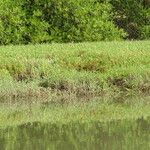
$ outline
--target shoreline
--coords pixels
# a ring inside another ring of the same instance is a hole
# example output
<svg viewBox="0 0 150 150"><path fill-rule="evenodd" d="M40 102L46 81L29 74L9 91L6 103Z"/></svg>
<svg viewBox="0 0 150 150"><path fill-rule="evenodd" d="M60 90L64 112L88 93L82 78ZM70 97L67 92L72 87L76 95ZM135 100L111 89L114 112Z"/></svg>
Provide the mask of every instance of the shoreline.
<svg viewBox="0 0 150 150"><path fill-rule="evenodd" d="M1 106L0 115L0 128L14 127L17 126L30 123L31 124L35 122L43 123L56 124L60 125L74 123L83 123L100 122L104 122L127 120L136 120L141 118L145 119L150 118L150 114L149 107L150 109L150 104L145 105L144 103L140 103L132 105L126 104L121 104L115 103L117 104L111 103L109 104L105 102L92 101L94 102L89 102L85 103L81 102L80 103L65 105L67 104L61 105L51 105L35 104L30 106L24 105L9 106L9 108L6 104L5 106Z"/></svg>
<svg viewBox="0 0 150 150"><path fill-rule="evenodd" d="M61 105L69 105L70 109L78 116L78 109L74 111L74 104L78 103L78 102L83 104L90 103L94 104L93 99L97 99L100 106L106 103L106 112L100 109L105 115L103 117L98 115L98 119L102 117L110 118L115 111L116 106L120 105L121 112L116 112L113 118L121 113L125 116L137 116L136 118L149 114L148 108L150 108L150 101L149 97L150 89L150 48L149 41L144 41L128 42L105 42L70 44L54 44L50 45L46 44L40 45L16 46L4 46L0 47L0 104L5 105L5 109L1 109L0 115L1 121L4 124L16 122L21 123L26 122L23 117L27 117L31 123L36 117L36 115L29 118L26 116L26 112L22 111L17 113L22 106L25 110L26 108L29 115L28 109L32 110L34 115L37 110L42 116L43 112L40 108L55 104L59 104L58 113L56 111L50 112L46 113L55 115L58 114L65 113L65 107L63 110ZM16 116L20 115L18 122L14 118L13 113L14 111ZM129 114L127 109L134 106L138 107L130 110ZM40 107L35 111L34 109L37 103ZM138 109L143 109L140 115L138 115ZM85 111L86 116L88 116L89 112ZM15 106L13 111L9 108ZM99 107L94 109L99 111ZM60 117L58 121L64 119ZM109 111L110 108L110 114L106 115ZM71 113L69 109L68 114ZM34 106L28 108L28 106ZM45 120L49 120L47 117ZM88 118L84 117L88 120Z"/></svg>

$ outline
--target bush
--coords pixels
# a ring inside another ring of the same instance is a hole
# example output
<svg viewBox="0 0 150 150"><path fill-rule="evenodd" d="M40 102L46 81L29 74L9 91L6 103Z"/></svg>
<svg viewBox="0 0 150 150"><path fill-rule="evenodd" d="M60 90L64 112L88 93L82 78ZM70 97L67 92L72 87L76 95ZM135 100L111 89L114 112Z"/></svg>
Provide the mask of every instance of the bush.
<svg viewBox="0 0 150 150"><path fill-rule="evenodd" d="M150 36L149 32L149 28L148 25L150 25L150 1L148 0L110 0L112 5L113 5L113 12L115 12L114 15L114 20L119 28L123 28L128 34L127 38L130 39L148 39Z"/></svg>
<svg viewBox="0 0 150 150"><path fill-rule="evenodd" d="M17 44L17 43L22 41L22 34L24 31L24 19L23 21L24 16L23 12L21 10L14 2L10 2L10 0L3 0L5 1L0 1L0 44L6 44L13 43Z"/></svg>
<svg viewBox="0 0 150 150"><path fill-rule="evenodd" d="M74 42L91 41L112 40L116 40L120 39L126 35L122 29L118 29L114 24L112 20L112 7L109 2L105 2L96 0L91 0L87 2L86 0L76 0L78 1L72 0L16 0L15 2L11 0L4 0L0 2L0 44L22 44L35 43L58 42Z"/></svg>
<svg viewBox="0 0 150 150"><path fill-rule="evenodd" d="M38 12L33 13L33 15L31 16L27 16L26 12L23 8L23 1L19 0L13 1L9 0L0 1L0 44L26 44L31 42L34 43L39 42L43 42L48 36L48 34L46 30L48 26L48 22L47 24L44 20L42 21L38 18L37 13Z"/></svg>
<svg viewBox="0 0 150 150"><path fill-rule="evenodd" d="M150 39L150 6L150 0L88 0L49 0L14 0L16 1L8 0L0 0L0 45L13 44L43 43L60 42L76 42L91 41L114 40L119 40L123 38L132 39Z"/></svg>
<svg viewBox="0 0 150 150"><path fill-rule="evenodd" d="M144 39L150 39L150 25L148 25L144 26L141 30L141 38Z"/></svg>

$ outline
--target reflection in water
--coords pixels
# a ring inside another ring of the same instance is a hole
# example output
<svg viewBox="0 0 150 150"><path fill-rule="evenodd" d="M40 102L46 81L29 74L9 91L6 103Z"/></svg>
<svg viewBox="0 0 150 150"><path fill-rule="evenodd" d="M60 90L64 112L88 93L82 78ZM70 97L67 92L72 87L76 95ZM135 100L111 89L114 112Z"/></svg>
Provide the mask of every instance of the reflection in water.
<svg viewBox="0 0 150 150"><path fill-rule="evenodd" d="M65 125L44 124L40 123L27 124L17 127L13 128L1 129L0 132L0 150L58 150L115 150L150 150L150 120L139 119L135 121L122 121L102 123L97 122L88 124L80 124L80 123Z"/></svg>

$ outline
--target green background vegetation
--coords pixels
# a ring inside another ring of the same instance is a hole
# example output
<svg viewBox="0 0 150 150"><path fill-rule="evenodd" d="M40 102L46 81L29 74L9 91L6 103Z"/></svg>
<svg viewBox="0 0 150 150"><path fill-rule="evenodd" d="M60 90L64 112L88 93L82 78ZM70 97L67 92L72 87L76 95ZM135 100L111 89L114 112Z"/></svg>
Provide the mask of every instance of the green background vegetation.
<svg viewBox="0 0 150 150"><path fill-rule="evenodd" d="M72 42L95 41L109 40L132 39L149 39L150 35L150 1L148 0L87 0L14 0L16 1L8 0L0 0L0 45L15 44L42 43L61 42Z"/></svg>

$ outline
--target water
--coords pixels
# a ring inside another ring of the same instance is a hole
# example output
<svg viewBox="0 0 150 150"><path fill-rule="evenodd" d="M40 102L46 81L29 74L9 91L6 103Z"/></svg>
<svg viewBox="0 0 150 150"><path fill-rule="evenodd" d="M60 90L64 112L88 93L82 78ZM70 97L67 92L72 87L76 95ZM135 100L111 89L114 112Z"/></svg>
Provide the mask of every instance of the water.
<svg viewBox="0 0 150 150"><path fill-rule="evenodd" d="M48 124L41 123L37 122L30 124L31 123L26 124L16 127L11 127L4 129L0 129L0 150L150 150L150 120L139 119L137 120L115 121L103 123L98 122L85 124L77 123L71 123L66 125Z"/></svg>

